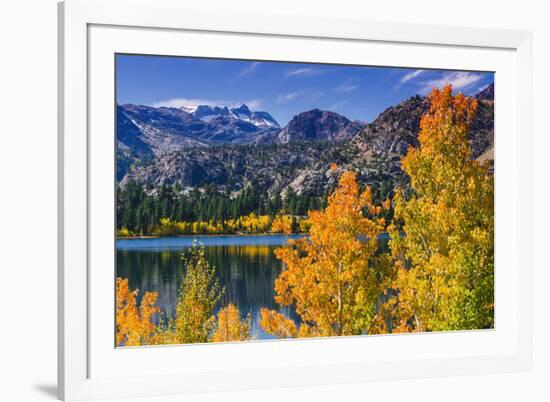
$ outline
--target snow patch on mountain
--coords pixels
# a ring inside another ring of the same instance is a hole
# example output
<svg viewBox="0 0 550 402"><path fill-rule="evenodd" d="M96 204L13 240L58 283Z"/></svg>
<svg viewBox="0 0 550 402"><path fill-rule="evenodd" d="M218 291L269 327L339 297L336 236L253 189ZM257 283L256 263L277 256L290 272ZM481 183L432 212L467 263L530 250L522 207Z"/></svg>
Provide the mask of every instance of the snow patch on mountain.
<svg viewBox="0 0 550 402"><path fill-rule="evenodd" d="M237 107L222 106L200 105L184 106L180 109L192 115L196 118L206 122L210 122L217 117L227 117L233 119L238 120L252 124L259 128L266 129L279 129L280 126L276 120L268 113L264 111L252 111L245 103Z"/></svg>

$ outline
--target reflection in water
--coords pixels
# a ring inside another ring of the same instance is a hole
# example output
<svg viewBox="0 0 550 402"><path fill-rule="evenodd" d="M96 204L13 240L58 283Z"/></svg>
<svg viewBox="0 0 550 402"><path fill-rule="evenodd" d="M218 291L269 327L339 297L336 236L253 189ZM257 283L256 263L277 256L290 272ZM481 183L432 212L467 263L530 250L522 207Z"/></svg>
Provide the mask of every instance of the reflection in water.
<svg viewBox="0 0 550 402"><path fill-rule="evenodd" d="M272 338L263 332L259 326L259 311L261 307L276 309L299 322L298 318L292 308L281 309L274 301L274 283L282 268L282 264L274 255L275 243L283 243L287 239L282 238L276 242L272 236L265 242L255 241L254 244L244 245L240 240L234 245L229 236L223 244L204 242L206 259L215 267L220 284L226 289L221 304L235 303L239 308L244 318L250 311L252 318L251 332L253 337L259 339L267 339ZM139 297L146 291L157 291L159 296L158 303L164 316L174 316L178 287L181 282L184 272L181 255L190 244L182 244L178 247L170 246L167 250L157 244L153 248L141 247L122 247L117 241L117 276L128 278L131 289L139 288ZM141 244L146 244L148 240L140 240Z"/></svg>

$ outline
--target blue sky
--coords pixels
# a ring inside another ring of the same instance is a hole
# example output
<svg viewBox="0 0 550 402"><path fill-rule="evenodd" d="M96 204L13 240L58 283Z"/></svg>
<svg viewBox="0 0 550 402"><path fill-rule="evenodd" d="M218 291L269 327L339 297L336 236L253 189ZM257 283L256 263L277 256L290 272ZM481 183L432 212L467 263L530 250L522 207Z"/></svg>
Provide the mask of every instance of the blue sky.
<svg viewBox="0 0 550 402"><path fill-rule="evenodd" d="M456 90L469 94L477 92L493 81L493 73L457 71L335 65L213 59L178 57L127 55L117 55L117 104L131 103L144 105L177 107L200 104L219 105L238 105L245 103L253 110L268 111L283 126L296 114L315 108L334 111L349 118L369 122L385 109L417 94L426 94L433 87L439 87L450 82Z"/></svg>

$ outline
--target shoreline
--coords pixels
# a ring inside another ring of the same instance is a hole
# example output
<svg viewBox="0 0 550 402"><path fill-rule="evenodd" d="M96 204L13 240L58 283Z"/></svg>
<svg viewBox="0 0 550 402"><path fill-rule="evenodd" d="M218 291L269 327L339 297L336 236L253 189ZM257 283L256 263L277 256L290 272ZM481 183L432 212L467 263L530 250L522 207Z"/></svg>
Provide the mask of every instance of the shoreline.
<svg viewBox="0 0 550 402"><path fill-rule="evenodd" d="M219 237L232 236L240 236L244 237L251 236L268 236L287 235L285 236L300 235L307 234L307 232L300 232L287 234L279 233L266 232L264 233L233 233L211 234L197 234L181 235L161 236L151 235L129 236L115 236L115 240L153 239L170 238L183 238L206 237L210 237L215 236Z"/></svg>
<svg viewBox="0 0 550 402"><path fill-rule="evenodd" d="M136 239L150 239L161 238L160 236L150 235L139 235L137 236L115 236L116 241L117 240Z"/></svg>
<svg viewBox="0 0 550 402"><path fill-rule="evenodd" d="M213 234L195 234L183 235L161 236L150 235L130 236L115 236L115 240L139 240L170 238L185 238L208 237L225 237L238 236L242 237L257 236L282 236L308 235L308 232L295 232L287 234L281 233L265 232L267 233L235 233ZM378 235L378 239L389 239L389 235L388 232L383 232Z"/></svg>

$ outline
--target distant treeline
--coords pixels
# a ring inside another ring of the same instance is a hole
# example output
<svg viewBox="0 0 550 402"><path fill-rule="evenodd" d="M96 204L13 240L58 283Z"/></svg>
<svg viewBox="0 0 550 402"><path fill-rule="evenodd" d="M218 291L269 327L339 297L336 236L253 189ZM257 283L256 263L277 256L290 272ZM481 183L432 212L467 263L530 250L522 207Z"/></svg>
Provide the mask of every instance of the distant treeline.
<svg viewBox="0 0 550 402"><path fill-rule="evenodd" d="M135 182L130 181L122 188L117 188L117 230L121 233L131 233L135 235L157 234L162 220L169 219L170 222L207 223L215 227L223 227L223 232L232 231L224 227L228 222L235 221L253 214L258 217L266 216L271 222L275 216L283 214L293 216L305 216L309 210L316 210L323 209L326 205L327 196L316 197L297 194L291 190L286 193L284 199L279 193L269 198L265 192L261 192L254 184L248 186L236 196L232 197L229 191L221 191L213 186L206 186L203 190L195 189L184 193L180 185L176 184L172 186L164 185L154 189L147 189Z"/></svg>

